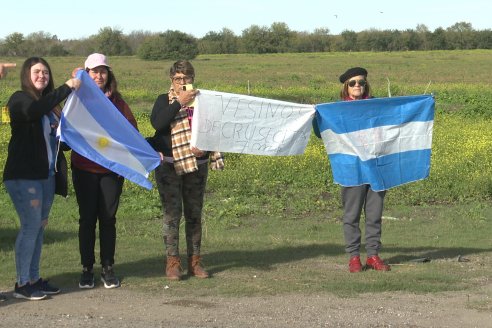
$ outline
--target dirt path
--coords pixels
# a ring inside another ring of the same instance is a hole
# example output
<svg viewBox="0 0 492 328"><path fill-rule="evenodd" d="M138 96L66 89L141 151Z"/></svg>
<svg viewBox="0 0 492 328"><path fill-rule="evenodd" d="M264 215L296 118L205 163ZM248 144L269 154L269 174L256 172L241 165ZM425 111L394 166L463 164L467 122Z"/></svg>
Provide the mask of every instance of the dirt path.
<svg viewBox="0 0 492 328"><path fill-rule="evenodd" d="M183 298L167 298L164 290L162 295L149 295L123 288L108 290L101 288L83 291L76 290L68 291L44 301L22 301L13 299L0 303L0 327L137 327L316 327L492 327L491 299L492 286L490 284L472 294L459 292L424 295L397 293L364 294L354 298L341 298L330 295L319 295L315 296L293 295L231 298L219 297L205 297L198 300ZM478 310L481 304L484 309Z"/></svg>

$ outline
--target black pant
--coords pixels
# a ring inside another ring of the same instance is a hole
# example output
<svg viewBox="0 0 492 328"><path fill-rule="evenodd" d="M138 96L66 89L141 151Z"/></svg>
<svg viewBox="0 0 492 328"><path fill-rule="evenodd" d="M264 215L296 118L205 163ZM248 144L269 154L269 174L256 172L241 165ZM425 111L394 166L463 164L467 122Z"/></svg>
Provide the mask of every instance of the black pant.
<svg viewBox="0 0 492 328"><path fill-rule="evenodd" d="M198 170L194 172L181 175L177 175L172 163L163 163L155 169L156 184L159 192L164 213L164 240L167 256L179 256L179 231L180 223L183 213L185 218L185 231L188 256L196 255L200 255L202 232L202 213L206 183L208 174L208 163L198 164Z"/></svg>
<svg viewBox="0 0 492 328"><path fill-rule="evenodd" d="M72 168L72 175L73 183L79 208L79 247L81 258L81 264L85 267L92 267L95 262L94 252L96 233L96 223L99 218L99 229L100 259L102 265L112 265L114 260L116 237L116 214L123 185L124 179L120 176L114 173L107 173L101 174L84 171L76 168Z"/></svg>

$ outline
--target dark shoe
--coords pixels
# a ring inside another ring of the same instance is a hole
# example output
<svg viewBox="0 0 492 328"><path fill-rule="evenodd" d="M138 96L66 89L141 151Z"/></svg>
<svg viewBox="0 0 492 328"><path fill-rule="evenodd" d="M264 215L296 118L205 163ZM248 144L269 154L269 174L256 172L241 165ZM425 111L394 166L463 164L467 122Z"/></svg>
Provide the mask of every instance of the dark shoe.
<svg viewBox="0 0 492 328"><path fill-rule="evenodd" d="M377 255L375 255L368 258L367 257L366 266L369 269L373 269L379 271L389 271L391 270L389 265L385 264L381 258Z"/></svg>
<svg viewBox="0 0 492 328"><path fill-rule="evenodd" d="M108 289L120 287L120 283L119 279L115 276L112 266L104 266L101 273L101 280L104 284L104 287Z"/></svg>
<svg viewBox="0 0 492 328"><path fill-rule="evenodd" d="M167 256L166 263L166 275L167 279L172 280L180 280L182 276L181 269L181 264L180 257L178 256Z"/></svg>
<svg viewBox="0 0 492 328"><path fill-rule="evenodd" d="M52 295L60 293L60 288L54 286L50 284L49 284L48 280L43 280L41 277L36 283L32 284L32 286L42 292L47 295Z"/></svg>
<svg viewBox="0 0 492 328"><path fill-rule="evenodd" d="M193 255L190 257L188 257L188 275L193 276L204 279L209 277L209 275L207 271L205 271L202 265L201 261L201 257L198 255Z"/></svg>
<svg viewBox="0 0 492 328"><path fill-rule="evenodd" d="M23 286L19 287L17 283L15 285L13 296L16 298L20 299L35 300L39 300L43 299L47 297L47 295L35 288L31 285L28 283Z"/></svg>
<svg viewBox="0 0 492 328"><path fill-rule="evenodd" d="M0 294L0 302L7 301L7 296L5 294L1 293Z"/></svg>
<svg viewBox="0 0 492 328"><path fill-rule="evenodd" d="M94 275L93 270L88 268L84 267L79 281L79 288L84 289L90 289L94 288Z"/></svg>
<svg viewBox="0 0 492 328"><path fill-rule="evenodd" d="M349 270L351 273L360 272L362 271L362 265L360 260L360 256L352 256L349 261Z"/></svg>

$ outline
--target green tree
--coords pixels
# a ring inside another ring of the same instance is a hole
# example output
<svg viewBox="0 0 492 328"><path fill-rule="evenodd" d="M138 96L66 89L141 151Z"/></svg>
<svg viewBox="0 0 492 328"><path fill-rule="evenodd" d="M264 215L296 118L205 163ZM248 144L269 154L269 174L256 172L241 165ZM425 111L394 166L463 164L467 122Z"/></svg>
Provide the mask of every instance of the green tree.
<svg viewBox="0 0 492 328"><path fill-rule="evenodd" d="M138 50L141 45L147 38L152 36L153 34L152 32L139 30L140 31L132 31L127 37L126 35L126 40L128 44L131 49L131 54L136 54Z"/></svg>
<svg viewBox="0 0 492 328"><path fill-rule="evenodd" d="M420 50L422 45L421 44L421 40L418 33L415 31L411 29L407 29L406 31L402 32L401 39L403 47L402 50Z"/></svg>
<svg viewBox="0 0 492 328"><path fill-rule="evenodd" d="M69 53L60 42L55 44L51 45L48 50L48 55L51 56L68 56L69 54Z"/></svg>
<svg viewBox="0 0 492 328"><path fill-rule="evenodd" d="M94 38L96 45L96 51L97 51L109 56L114 55L131 55L131 49L123 35L122 31L117 29L113 29L110 27L105 27L100 29L98 33Z"/></svg>
<svg viewBox="0 0 492 328"><path fill-rule="evenodd" d="M62 41L63 44L65 49L72 55L81 56L87 56L92 53L96 52L94 36L92 36L92 37L74 40L68 40Z"/></svg>
<svg viewBox="0 0 492 328"><path fill-rule="evenodd" d="M310 33L306 32L295 32L295 37L293 46L295 52L314 52L314 45L310 37Z"/></svg>
<svg viewBox="0 0 492 328"><path fill-rule="evenodd" d="M374 29L365 30L357 34L357 46L358 50L365 51L380 51L384 47L386 42L382 39L381 31Z"/></svg>
<svg viewBox="0 0 492 328"><path fill-rule="evenodd" d="M205 54L232 54L238 52L238 37L229 29L223 28L221 32L216 32L212 31L207 33L203 38L198 41L198 45L200 53Z"/></svg>
<svg viewBox="0 0 492 328"><path fill-rule="evenodd" d="M271 26L268 35L269 35L270 43L271 47L273 47L274 51L279 53L292 52L292 46L295 34L290 30L286 23L278 22L274 22Z"/></svg>
<svg viewBox="0 0 492 328"><path fill-rule="evenodd" d="M419 38L420 48L420 50L428 50L432 49L431 41L432 37L432 34L426 25L422 24L418 24L416 28L416 32Z"/></svg>
<svg viewBox="0 0 492 328"><path fill-rule="evenodd" d="M205 54L220 54L222 53L221 42L221 38L220 33L212 31L210 31L200 40L197 42L200 53Z"/></svg>
<svg viewBox="0 0 492 328"><path fill-rule="evenodd" d="M445 31L443 28L439 27L439 28L435 29L431 36L431 49L434 50L447 50L448 48Z"/></svg>
<svg viewBox="0 0 492 328"><path fill-rule="evenodd" d="M25 46L24 48L25 43L25 39L23 34L22 33L14 32L6 37L5 40L3 47L3 52L4 52L6 56L24 56L26 55Z"/></svg>
<svg viewBox="0 0 492 328"><path fill-rule="evenodd" d="M24 47L29 49L29 55L44 56L50 55L59 56L63 56L69 53L64 49L63 45L56 35L52 35L52 34L41 31L30 34L26 37Z"/></svg>
<svg viewBox="0 0 492 328"><path fill-rule="evenodd" d="M330 51L331 46L332 42L332 37L330 36L330 32L328 28L316 28L313 33L303 32L293 32L295 37L292 47L291 45L292 51L299 52L321 52Z"/></svg>
<svg viewBox="0 0 492 328"><path fill-rule="evenodd" d="M190 60L195 58L198 54L198 48L196 39L192 36L179 31L168 30L166 32L147 38L140 47L137 52L139 57L146 60L154 60L169 59L174 60L185 59Z"/></svg>
<svg viewBox="0 0 492 328"><path fill-rule="evenodd" d="M242 32L242 42L245 52L252 53L273 53L293 51L293 47L296 34L290 30L286 23L279 22L274 22L270 28L253 25Z"/></svg>
<svg viewBox="0 0 492 328"><path fill-rule="evenodd" d="M407 44L405 42L404 33L398 30L392 30L390 31L384 31L384 35L388 41L387 48L381 51L397 51L408 50Z"/></svg>
<svg viewBox="0 0 492 328"><path fill-rule="evenodd" d="M477 43L477 49L492 49L492 30L488 29L489 30L484 30L475 32L475 38Z"/></svg>
<svg viewBox="0 0 492 328"><path fill-rule="evenodd" d="M222 44L223 53L231 54L238 53L239 49L239 45L238 38L231 29L223 28L221 32Z"/></svg>
<svg viewBox="0 0 492 328"><path fill-rule="evenodd" d="M322 52L329 51L330 49L331 41L330 30L327 28L316 28L312 34L311 35L311 42L313 46L313 50L316 52Z"/></svg>
<svg viewBox="0 0 492 328"><path fill-rule="evenodd" d="M470 23L463 22L459 22L446 29L447 40L448 44L451 49L471 49L476 47L476 43L473 37L473 29Z"/></svg>
<svg viewBox="0 0 492 328"><path fill-rule="evenodd" d="M246 29L242 31L242 44L244 48L244 52L249 53L255 53L259 54L268 53L275 53L275 48L271 45L270 30L266 27L261 27L257 25L253 25Z"/></svg>
<svg viewBox="0 0 492 328"><path fill-rule="evenodd" d="M340 50L345 51L358 51L357 40L358 37L356 32L348 30L344 30L341 34L341 38L339 48L340 46Z"/></svg>

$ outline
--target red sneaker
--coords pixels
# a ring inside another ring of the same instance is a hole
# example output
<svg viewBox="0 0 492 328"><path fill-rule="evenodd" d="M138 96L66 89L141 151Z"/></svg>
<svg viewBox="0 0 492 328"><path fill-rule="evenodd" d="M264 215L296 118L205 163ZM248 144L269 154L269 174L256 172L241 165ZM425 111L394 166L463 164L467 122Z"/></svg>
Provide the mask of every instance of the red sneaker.
<svg viewBox="0 0 492 328"><path fill-rule="evenodd" d="M360 256L352 256L349 261L349 270L351 273L358 272L362 271L362 265L360 260Z"/></svg>
<svg viewBox="0 0 492 328"><path fill-rule="evenodd" d="M385 264L381 258L377 255L375 255L368 258L367 257L366 265L367 269L373 269L379 271L389 271L391 270L389 265Z"/></svg>

